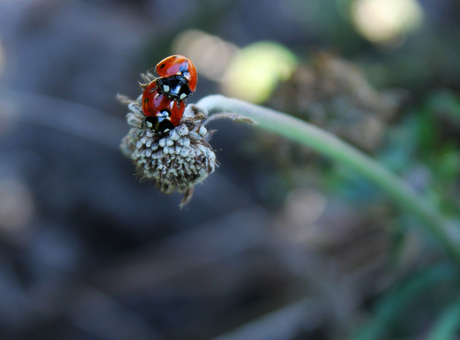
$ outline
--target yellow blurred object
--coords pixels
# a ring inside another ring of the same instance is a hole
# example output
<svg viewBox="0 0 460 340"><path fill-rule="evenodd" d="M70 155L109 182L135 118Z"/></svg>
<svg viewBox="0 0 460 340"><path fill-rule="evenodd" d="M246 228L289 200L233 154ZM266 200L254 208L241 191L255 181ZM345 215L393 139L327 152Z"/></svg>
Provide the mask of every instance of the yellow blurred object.
<svg viewBox="0 0 460 340"><path fill-rule="evenodd" d="M194 63L200 76L216 81L221 81L230 61L239 50L237 46L225 41L218 37L199 30L186 30L178 35L173 42L172 53L184 55L190 58Z"/></svg>
<svg viewBox="0 0 460 340"><path fill-rule="evenodd" d="M294 54L286 48L276 43L268 42L258 42L240 50L230 64L224 77L222 85L226 95L255 103L261 103L268 99L280 81L287 80L295 70L297 63Z"/></svg>
<svg viewBox="0 0 460 340"><path fill-rule="evenodd" d="M352 15L354 23L359 33L370 41L377 43L386 43L401 37L405 34L419 27L423 19L423 11L417 0L356 0L352 6Z"/></svg>

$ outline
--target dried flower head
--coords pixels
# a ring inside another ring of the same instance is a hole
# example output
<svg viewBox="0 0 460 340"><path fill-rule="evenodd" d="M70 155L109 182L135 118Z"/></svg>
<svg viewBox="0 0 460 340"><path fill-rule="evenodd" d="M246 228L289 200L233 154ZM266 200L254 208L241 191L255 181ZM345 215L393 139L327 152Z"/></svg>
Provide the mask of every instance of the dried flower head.
<svg viewBox="0 0 460 340"><path fill-rule="evenodd" d="M377 151L385 135L386 130L391 121L397 114L407 95L406 91L396 90L377 91L373 88L360 68L355 64L328 53L318 51L309 62L300 64L289 80L279 85L269 102L274 109L287 110L292 114L338 136L371 153Z"/></svg>
<svg viewBox="0 0 460 340"><path fill-rule="evenodd" d="M247 118L236 114L216 114L210 117L205 109L192 104L187 106L179 125L170 131L163 133L158 133L152 130L142 123L145 117L141 107L142 95L135 101L122 96L118 96L119 100L127 104L130 111L127 115L127 121L131 128L127 136L122 140L121 149L122 153L133 160L136 167L136 172L141 179L152 179L163 193L168 194L178 191L185 194L180 206L187 203L192 197L194 186L204 181L215 169L217 165L216 155L209 142L214 131L208 131L205 126L208 121L219 118L229 118L235 120L241 120L251 123L255 122Z"/></svg>

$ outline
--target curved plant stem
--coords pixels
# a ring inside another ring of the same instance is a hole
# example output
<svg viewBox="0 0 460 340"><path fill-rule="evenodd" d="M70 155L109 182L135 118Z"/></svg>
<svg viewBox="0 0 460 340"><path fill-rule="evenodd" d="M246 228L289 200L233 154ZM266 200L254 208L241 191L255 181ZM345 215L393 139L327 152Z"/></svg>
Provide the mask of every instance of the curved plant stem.
<svg viewBox="0 0 460 340"><path fill-rule="evenodd" d="M196 104L211 111L238 113L256 121L259 127L276 133L310 147L320 153L350 166L386 191L391 196L395 203L413 213L426 223L423 223L433 235L441 242L448 253L460 262L460 244L456 238L452 237L452 227L448 222L434 207L421 197L408 185L389 170L367 155L333 135L310 124L286 114L235 99L231 99L220 95L212 95L202 99Z"/></svg>

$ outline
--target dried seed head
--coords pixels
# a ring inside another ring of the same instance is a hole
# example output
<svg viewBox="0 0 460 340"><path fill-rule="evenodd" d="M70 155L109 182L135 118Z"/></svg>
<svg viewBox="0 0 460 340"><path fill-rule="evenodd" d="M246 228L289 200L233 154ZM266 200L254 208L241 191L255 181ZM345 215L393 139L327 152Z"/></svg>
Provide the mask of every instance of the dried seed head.
<svg viewBox="0 0 460 340"><path fill-rule="evenodd" d="M216 156L209 142L210 134L203 125L207 117L207 111L191 104L187 107L180 125L168 132L160 134L141 124L145 117L142 111L140 98L129 103L128 107L130 111L127 115L127 121L131 128L128 134L122 141L121 150L124 155L131 158L136 166L137 174L143 179L152 179L162 192L168 194L178 191L185 194L182 204L187 203L191 198L194 186L207 178L216 168Z"/></svg>

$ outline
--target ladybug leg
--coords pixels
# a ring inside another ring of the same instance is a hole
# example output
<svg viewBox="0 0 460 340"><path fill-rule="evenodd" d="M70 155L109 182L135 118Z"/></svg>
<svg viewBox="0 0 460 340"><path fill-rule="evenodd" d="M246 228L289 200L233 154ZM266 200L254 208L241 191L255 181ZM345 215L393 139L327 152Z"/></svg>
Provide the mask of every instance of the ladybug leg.
<svg viewBox="0 0 460 340"><path fill-rule="evenodd" d="M156 80L155 80L153 81L149 84L149 85L153 83L155 86L150 89L149 92L153 92L157 90L158 86Z"/></svg>
<svg viewBox="0 0 460 340"><path fill-rule="evenodd" d="M155 84L155 91L158 87L158 78L156 78L151 82Z"/></svg>

